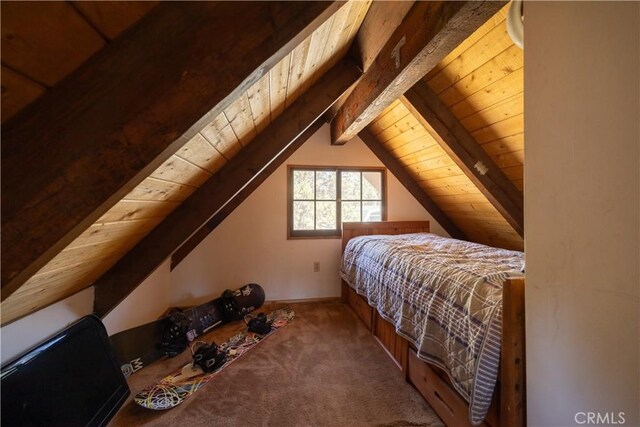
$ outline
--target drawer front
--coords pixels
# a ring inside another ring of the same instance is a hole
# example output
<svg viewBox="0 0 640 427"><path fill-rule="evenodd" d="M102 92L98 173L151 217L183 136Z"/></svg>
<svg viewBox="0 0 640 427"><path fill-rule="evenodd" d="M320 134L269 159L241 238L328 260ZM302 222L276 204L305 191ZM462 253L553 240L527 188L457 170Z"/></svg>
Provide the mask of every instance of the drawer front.
<svg viewBox="0 0 640 427"><path fill-rule="evenodd" d="M452 427L470 427L471 425L468 419L468 404L426 363L418 358L415 352L412 348L409 352L409 379L446 425Z"/></svg>
<svg viewBox="0 0 640 427"><path fill-rule="evenodd" d="M351 287L349 291L349 296L348 300L349 304L358 316L366 325L367 329L371 330L373 309L368 304L364 298L356 293Z"/></svg>
<svg viewBox="0 0 640 427"><path fill-rule="evenodd" d="M395 326L381 317L377 311L373 311L373 334L402 371L406 371L407 361L408 342L403 338L395 333Z"/></svg>

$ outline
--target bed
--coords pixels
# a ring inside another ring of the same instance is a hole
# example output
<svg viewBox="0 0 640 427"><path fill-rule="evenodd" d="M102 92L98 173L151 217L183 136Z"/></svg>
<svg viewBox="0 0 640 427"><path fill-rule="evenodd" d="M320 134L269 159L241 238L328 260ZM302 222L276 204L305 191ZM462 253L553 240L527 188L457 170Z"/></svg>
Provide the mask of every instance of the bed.
<svg viewBox="0 0 640 427"><path fill-rule="evenodd" d="M352 307L404 373L448 425L518 426L524 424L524 326L523 275L524 257L521 252L504 250L429 234L429 222L417 221L398 222L348 223L343 224L343 254L340 274L343 281L343 297Z"/></svg>

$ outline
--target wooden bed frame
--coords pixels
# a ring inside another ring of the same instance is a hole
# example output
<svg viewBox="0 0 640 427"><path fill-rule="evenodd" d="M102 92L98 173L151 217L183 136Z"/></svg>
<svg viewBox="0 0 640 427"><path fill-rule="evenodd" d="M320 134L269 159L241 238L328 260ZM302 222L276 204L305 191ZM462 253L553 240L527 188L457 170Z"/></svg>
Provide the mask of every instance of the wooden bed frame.
<svg viewBox="0 0 640 427"><path fill-rule="evenodd" d="M446 373L437 367L421 360L416 356L416 352L409 342L395 333L395 327L380 316L377 310L368 305L366 299L356 293L346 282L342 281L342 300L350 305L405 376L406 380L413 384L444 422L450 427L471 426L468 417L468 403L454 390ZM526 425L525 375L525 349L524 278L506 279L503 289L503 309L502 346L498 382L491 407L482 427L518 427ZM429 231L429 221L386 221L388 222L343 223L342 251L351 238L363 235L384 234L399 234Z"/></svg>

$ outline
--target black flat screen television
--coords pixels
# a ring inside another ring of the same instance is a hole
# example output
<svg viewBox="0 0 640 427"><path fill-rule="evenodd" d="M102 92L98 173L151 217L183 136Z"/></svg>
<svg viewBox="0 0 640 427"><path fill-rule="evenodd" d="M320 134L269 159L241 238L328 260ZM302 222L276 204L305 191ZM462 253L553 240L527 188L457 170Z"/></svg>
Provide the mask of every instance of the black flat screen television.
<svg viewBox="0 0 640 427"><path fill-rule="evenodd" d="M113 355L105 328L101 321L95 316L85 316L53 337L3 366L1 370L1 414L2 426L105 426L130 394L129 387Z"/></svg>

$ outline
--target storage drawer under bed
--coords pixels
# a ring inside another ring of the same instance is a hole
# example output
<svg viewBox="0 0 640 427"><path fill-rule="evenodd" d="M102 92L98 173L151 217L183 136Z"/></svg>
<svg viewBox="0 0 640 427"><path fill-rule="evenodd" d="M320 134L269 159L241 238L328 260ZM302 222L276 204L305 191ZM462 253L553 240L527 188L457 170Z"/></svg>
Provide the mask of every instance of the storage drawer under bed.
<svg viewBox="0 0 640 427"><path fill-rule="evenodd" d="M358 316L365 324L368 329L371 330L372 322L373 308L369 306L366 300L361 296L356 293L352 288L347 286L348 288L347 301L354 311Z"/></svg>
<svg viewBox="0 0 640 427"><path fill-rule="evenodd" d="M414 349L409 349L408 374L410 381L430 405L447 426L456 427L471 427L468 417L468 405L446 380L438 373L438 369L419 359ZM486 420L479 426L484 427L498 426L497 408L494 402L490 408Z"/></svg>

